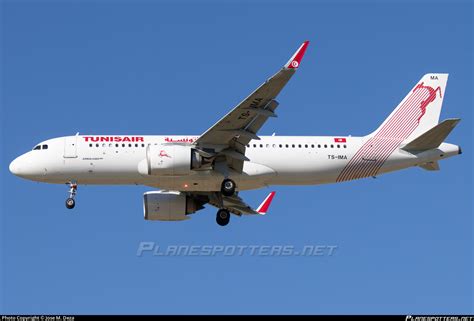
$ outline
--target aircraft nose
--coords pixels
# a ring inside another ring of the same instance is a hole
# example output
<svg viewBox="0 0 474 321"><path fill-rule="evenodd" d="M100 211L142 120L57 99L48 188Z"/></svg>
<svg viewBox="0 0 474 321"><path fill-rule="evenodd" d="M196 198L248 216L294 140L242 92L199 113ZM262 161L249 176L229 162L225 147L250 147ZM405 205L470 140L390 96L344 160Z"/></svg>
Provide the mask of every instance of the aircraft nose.
<svg viewBox="0 0 474 321"><path fill-rule="evenodd" d="M41 162L41 159L36 159L32 158L31 152L21 155L12 161L9 166L9 169L11 173L19 177L31 180L37 180L42 178L46 175L47 171L45 164Z"/></svg>
<svg viewBox="0 0 474 321"><path fill-rule="evenodd" d="M15 175L20 175L20 170L18 158L17 158L10 163L9 168L10 172Z"/></svg>

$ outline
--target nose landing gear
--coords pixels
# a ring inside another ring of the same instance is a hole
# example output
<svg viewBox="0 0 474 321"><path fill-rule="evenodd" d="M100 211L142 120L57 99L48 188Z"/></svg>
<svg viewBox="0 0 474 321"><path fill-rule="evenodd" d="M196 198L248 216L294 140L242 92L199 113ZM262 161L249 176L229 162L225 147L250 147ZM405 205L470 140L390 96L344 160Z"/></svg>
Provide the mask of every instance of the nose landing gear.
<svg viewBox="0 0 474 321"><path fill-rule="evenodd" d="M70 182L66 184L68 184L70 188L69 193L69 198L67 198L65 204L68 209L73 209L75 206L75 198L77 191L77 187L78 187L77 183L73 182Z"/></svg>

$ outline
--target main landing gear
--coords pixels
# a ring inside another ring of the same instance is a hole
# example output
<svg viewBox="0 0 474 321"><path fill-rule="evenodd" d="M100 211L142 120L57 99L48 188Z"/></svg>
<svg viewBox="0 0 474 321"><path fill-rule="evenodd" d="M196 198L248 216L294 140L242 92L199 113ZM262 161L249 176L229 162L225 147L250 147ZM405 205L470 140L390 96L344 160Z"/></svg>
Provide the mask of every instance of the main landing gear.
<svg viewBox="0 0 474 321"><path fill-rule="evenodd" d="M225 196L233 196L235 192L236 188L236 185L234 181L230 179L226 178L227 179L224 179L221 185L221 193Z"/></svg>
<svg viewBox="0 0 474 321"><path fill-rule="evenodd" d="M236 192L236 185L234 181L228 178L225 178L222 182L221 186L220 195L216 192L217 196L218 202L220 205L221 209L218 210L216 216L216 222L221 226L225 226L229 223L230 219L230 213L227 209L223 208L223 203L222 196L229 197L233 196Z"/></svg>
<svg viewBox="0 0 474 321"><path fill-rule="evenodd" d="M225 226L229 223L230 219L230 214L228 210L224 209L219 209L216 216L216 222L221 226Z"/></svg>
<svg viewBox="0 0 474 321"><path fill-rule="evenodd" d="M66 184L68 184L70 188L69 193L69 198L67 198L65 203L67 208L69 209L73 209L75 206L75 198L77 191L77 183L70 182Z"/></svg>

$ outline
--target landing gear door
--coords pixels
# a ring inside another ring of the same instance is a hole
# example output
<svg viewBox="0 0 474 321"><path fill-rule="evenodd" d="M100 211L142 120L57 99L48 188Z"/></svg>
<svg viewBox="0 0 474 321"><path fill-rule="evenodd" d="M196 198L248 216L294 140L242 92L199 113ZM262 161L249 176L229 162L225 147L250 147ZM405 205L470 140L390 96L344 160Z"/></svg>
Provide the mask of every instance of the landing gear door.
<svg viewBox="0 0 474 321"><path fill-rule="evenodd" d="M75 136L71 136L65 137L64 146L64 158L77 158L77 141L78 137L77 135Z"/></svg>

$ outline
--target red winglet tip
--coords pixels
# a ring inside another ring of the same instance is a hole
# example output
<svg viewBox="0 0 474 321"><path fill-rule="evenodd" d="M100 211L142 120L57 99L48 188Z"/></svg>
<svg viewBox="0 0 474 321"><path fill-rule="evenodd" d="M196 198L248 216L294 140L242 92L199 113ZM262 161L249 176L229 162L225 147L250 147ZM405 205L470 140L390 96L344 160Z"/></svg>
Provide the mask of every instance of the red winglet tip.
<svg viewBox="0 0 474 321"><path fill-rule="evenodd" d="M297 69L299 66L307 48L309 44L309 41L305 41L298 49L295 53L290 59L285 66L285 68L290 69Z"/></svg>
<svg viewBox="0 0 474 321"><path fill-rule="evenodd" d="M274 191L268 194L268 195L257 209L256 212L257 212L261 215L265 215L266 214L271 203L274 197L276 192Z"/></svg>

